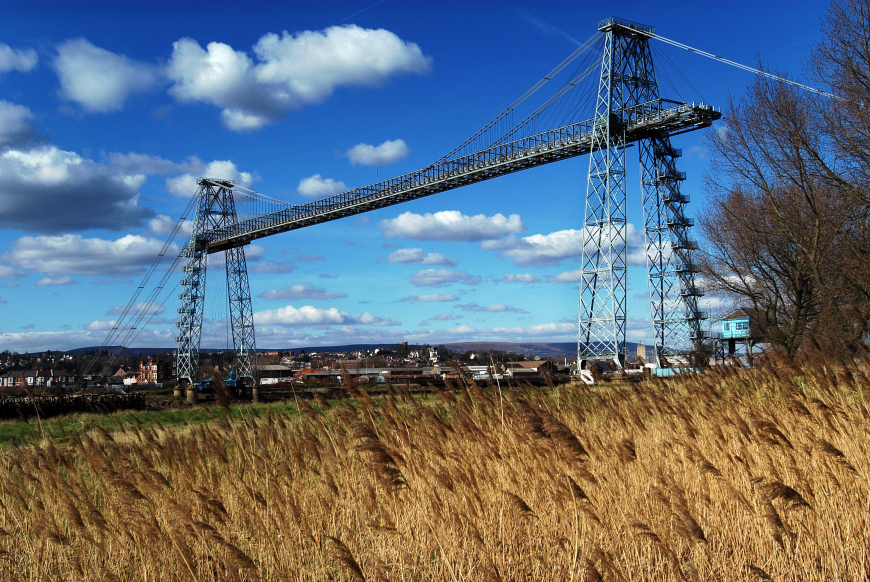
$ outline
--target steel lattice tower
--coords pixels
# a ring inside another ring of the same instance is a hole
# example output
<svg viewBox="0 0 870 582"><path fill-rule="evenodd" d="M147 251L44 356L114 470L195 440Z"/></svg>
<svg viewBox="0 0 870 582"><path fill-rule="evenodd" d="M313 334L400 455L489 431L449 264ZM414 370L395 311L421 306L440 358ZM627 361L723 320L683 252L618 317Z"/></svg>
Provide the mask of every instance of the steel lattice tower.
<svg viewBox="0 0 870 582"><path fill-rule="evenodd" d="M616 18L609 18L599 23L599 29L606 34L593 129L593 147L590 156L584 222L584 241L580 295L578 361L613 359L623 366L626 359L627 246L626 229L626 127L656 111L661 104L649 43L655 28ZM656 362L662 366L677 356L683 359L693 350L693 343L703 338L699 325L704 315L698 311L697 298L701 293L695 285L691 251L698 247L687 236L693 223L683 212L689 197L680 194L680 183L686 175L677 171L675 163L681 152L672 148L666 131L651 131L649 137L638 140L643 200L645 240Z"/></svg>
<svg viewBox="0 0 870 582"><path fill-rule="evenodd" d="M238 221L232 189L235 183L225 180L199 179L198 202L194 224L190 238L183 251L186 262L183 271L180 316L178 324L177 377L179 381L185 379L192 384L199 378L197 373L204 304L208 247L207 232L234 224ZM249 378L256 383L256 352L253 315L245 256L243 247L226 249L226 270L230 318L235 356L234 367L236 378Z"/></svg>

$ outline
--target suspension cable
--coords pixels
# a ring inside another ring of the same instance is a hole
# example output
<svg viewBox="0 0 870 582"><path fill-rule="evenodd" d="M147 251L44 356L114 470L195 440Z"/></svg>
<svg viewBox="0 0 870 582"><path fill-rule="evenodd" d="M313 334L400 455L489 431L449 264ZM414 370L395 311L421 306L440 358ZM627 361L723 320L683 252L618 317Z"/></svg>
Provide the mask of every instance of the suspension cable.
<svg viewBox="0 0 870 582"><path fill-rule="evenodd" d="M230 189L234 191L238 190L242 190L245 192L238 192L239 194L248 196L248 197L276 204L287 207L288 206L292 206L292 204L276 198L272 198L256 191L234 183ZM209 180L205 180L214 185L223 188L227 188L226 184L217 181Z"/></svg>
<svg viewBox="0 0 870 582"><path fill-rule="evenodd" d="M506 142L521 129L538 117L554 103L560 99L566 94L576 87L579 82L585 79L594 71L599 67L599 63L594 63L567 83L547 101L508 132L495 141L492 145L496 145Z"/></svg>
<svg viewBox="0 0 870 582"><path fill-rule="evenodd" d="M781 76L772 74L765 71L735 62L720 56L697 49L684 44L658 35L652 37L668 44L724 63L749 72L800 88L820 95L837 99L843 99L831 93L806 85L791 80Z"/></svg>
<svg viewBox="0 0 870 582"><path fill-rule="evenodd" d="M500 121L515 110L519 106L576 59L594 45L594 43L604 34L598 31L588 39L557 66L540 80L512 104L480 130L444 156L432 164L431 167L450 159L464 148L493 127Z"/></svg>
<svg viewBox="0 0 870 582"><path fill-rule="evenodd" d="M105 349L113 339L120 337L121 331L124 327L124 320L136 304L137 300L166 254L180 229L188 214L194 206L199 197L193 196L188 203L181 217L174 227L158 254L152 262L139 285L128 303L123 310L103 342L98 351ZM96 356L90 362L84 371L84 375L88 374L96 361ZM137 312L143 308L147 313L149 306L144 305L136 308ZM114 357L118 355L124 346L120 345ZM178 259L176 256L176 264Z"/></svg>

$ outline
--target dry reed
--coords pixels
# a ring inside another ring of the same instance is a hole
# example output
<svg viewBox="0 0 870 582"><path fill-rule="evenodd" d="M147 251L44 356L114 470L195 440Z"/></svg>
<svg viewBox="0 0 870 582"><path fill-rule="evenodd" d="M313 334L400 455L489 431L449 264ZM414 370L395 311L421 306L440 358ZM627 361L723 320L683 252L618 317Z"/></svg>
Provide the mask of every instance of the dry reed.
<svg viewBox="0 0 870 582"><path fill-rule="evenodd" d="M870 441L868 437L868 374L863 365L825 364L805 369L773 361L751 370L720 369L701 375L629 386L518 388L483 388L467 377L422 403L401 386L390 387L395 396L374 399L354 383L348 390L355 398L337 404L298 401L299 414L215 418L210 424L171 429L131 424L118 431L68 434L66 442L23 446L0 453L0 579L17 580L532 580L616 581L623 580L868 580Z"/></svg>

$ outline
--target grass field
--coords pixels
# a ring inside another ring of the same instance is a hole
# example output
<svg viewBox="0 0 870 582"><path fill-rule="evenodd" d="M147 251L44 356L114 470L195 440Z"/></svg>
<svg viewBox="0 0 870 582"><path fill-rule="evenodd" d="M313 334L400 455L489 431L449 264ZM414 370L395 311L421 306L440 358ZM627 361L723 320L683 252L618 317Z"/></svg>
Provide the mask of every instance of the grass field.
<svg viewBox="0 0 870 582"><path fill-rule="evenodd" d="M470 385L423 402L402 393L375 401L351 386L356 398L337 403L300 401L299 407L240 409L176 426L116 415L114 428L98 423L43 442L0 451L0 578L7 580L692 580L867 580L869 535L868 377L865 366L800 369L782 363L753 370L720 370L693 377L592 390L582 386L507 391Z"/></svg>

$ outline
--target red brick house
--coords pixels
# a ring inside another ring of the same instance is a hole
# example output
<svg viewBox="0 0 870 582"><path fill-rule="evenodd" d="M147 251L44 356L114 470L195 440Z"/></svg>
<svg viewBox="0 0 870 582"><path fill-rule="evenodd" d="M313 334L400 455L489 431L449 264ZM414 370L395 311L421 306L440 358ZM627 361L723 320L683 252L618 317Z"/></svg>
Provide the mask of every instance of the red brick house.
<svg viewBox="0 0 870 582"><path fill-rule="evenodd" d="M138 384L161 383L173 379L173 375L172 364L161 360L148 359L148 362L140 362L140 367L137 376Z"/></svg>

